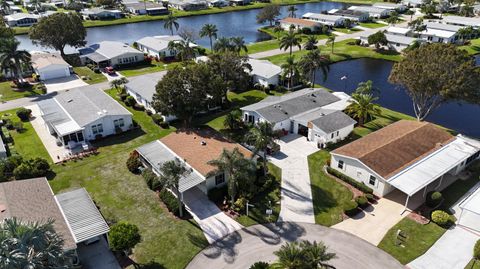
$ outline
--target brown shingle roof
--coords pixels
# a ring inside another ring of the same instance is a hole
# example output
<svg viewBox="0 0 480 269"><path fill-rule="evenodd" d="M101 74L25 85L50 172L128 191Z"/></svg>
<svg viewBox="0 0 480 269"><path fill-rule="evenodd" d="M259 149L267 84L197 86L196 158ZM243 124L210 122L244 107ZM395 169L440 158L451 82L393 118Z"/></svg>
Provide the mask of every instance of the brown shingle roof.
<svg viewBox="0 0 480 269"><path fill-rule="evenodd" d="M279 22L283 23L287 23L297 25L301 25L309 27L315 26L320 24L319 23L303 19L298 18L286 17Z"/></svg>
<svg viewBox="0 0 480 269"><path fill-rule="evenodd" d="M432 152L454 139L454 137L446 131L428 122L419 122L415 121L401 120L333 151L332 153L346 156L358 159L385 179L389 178L402 169Z"/></svg>
<svg viewBox="0 0 480 269"><path fill-rule="evenodd" d="M251 152L239 144L231 142L212 130L203 130L197 131L177 131L159 140L178 156L184 160L193 168L204 176L207 176L209 172L213 172L216 168L208 164L208 162L218 158L224 149L231 150L237 148L248 158L252 156L252 152ZM202 141L207 144L202 145Z"/></svg>
<svg viewBox="0 0 480 269"><path fill-rule="evenodd" d="M68 66L69 64L63 59L59 53L33 53L31 57L32 66L37 69L43 68L48 66L51 65L64 65Z"/></svg>
<svg viewBox="0 0 480 269"><path fill-rule="evenodd" d="M6 210L0 213L0 220L15 217L23 221L38 221L43 223L50 219L54 219L54 228L57 233L61 235L64 240L64 249L75 249L76 245L68 226L54 198L54 195L46 178L36 178L32 179L22 180L0 183L0 204L4 205Z"/></svg>

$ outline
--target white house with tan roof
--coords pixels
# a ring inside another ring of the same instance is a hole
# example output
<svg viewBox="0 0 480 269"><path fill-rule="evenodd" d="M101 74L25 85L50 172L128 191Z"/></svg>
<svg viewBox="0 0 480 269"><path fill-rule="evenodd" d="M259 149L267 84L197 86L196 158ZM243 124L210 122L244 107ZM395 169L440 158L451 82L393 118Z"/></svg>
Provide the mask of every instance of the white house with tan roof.
<svg viewBox="0 0 480 269"><path fill-rule="evenodd" d="M64 60L59 53L42 53L32 53L31 62L35 73L39 76L41 80L45 80L59 78L68 77L72 74L72 69L71 65Z"/></svg>
<svg viewBox="0 0 480 269"><path fill-rule="evenodd" d="M299 29L308 28L313 31L316 27L321 27L320 23L309 20L297 18L287 17L279 21L280 25L284 30L289 31L291 27L294 27L294 29Z"/></svg>
<svg viewBox="0 0 480 269"><path fill-rule="evenodd" d="M432 123L401 120L335 150L331 152L331 167L336 170L360 182L373 189L376 195L383 196L396 189L406 194L407 198L406 203L407 207L409 198L415 195L424 197L428 191L441 190L456 180L456 176L467 166L480 156L480 142L460 135L454 136Z"/></svg>
<svg viewBox="0 0 480 269"><path fill-rule="evenodd" d="M280 80L280 76L282 71L281 67L274 64L267 60L261 60L250 58L249 57L248 62L252 68L250 73L252 77L254 84L258 83L264 87L267 87L271 85L278 85Z"/></svg>

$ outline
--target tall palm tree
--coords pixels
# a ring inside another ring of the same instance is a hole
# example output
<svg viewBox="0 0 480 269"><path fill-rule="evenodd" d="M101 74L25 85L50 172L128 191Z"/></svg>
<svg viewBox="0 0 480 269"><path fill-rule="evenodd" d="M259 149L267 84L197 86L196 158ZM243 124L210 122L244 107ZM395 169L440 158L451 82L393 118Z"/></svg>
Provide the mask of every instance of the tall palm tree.
<svg viewBox="0 0 480 269"><path fill-rule="evenodd" d="M331 60L326 56L321 54L319 48L314 50L310 51L305 55L302 56L299 62L299 67L302 72L304 76L310 78L310 83L312 87L315 83L317 70L321 70L323 75L323 80L325 81L327 77L328 73L330 69L329 65Z"/></svg>
<svg viewBox="0 0 480 269"><path fill-rule="evenodd" d="M413 18L413 15L416 13L412 10L410 9L404 12L406 13L403 14L410 16L410 20L409 21L411 22Z"/></svg>
<svg viewBox="0 0 480 269"><path fill-rule="evenodd" d="M239 53L243 50L244 52L248 52L248 49L244 40L244 38L239 36L240 37L232 37L230 38L232 46L233 46L233 50L238 53Z"/></svg>
<svg viewBox="0 0 480 269"><path fill-rule="evenodd" d="M301 49L301 38L292 30L290 30L287 34L280 39L280 49L287 50L288 48L290 52L290 56L291 56L293 51L292 52L293 47L298 46L299 49Z"/></svg>
<svg viewBox="0 0 480 269"><path fill-rule="evenodd" d="M177 158L176 159L168 161L162 164L160 168L160 174L159 179L163 186L171 190L175 193L179 207L179 216L183 218L183 203L181 199L181 195L179 191L179 182L181 178L187 176L191 171L187 169L183 163Z"/></svg>
<svg viewBox="0 0 480 269"><path fill-rule="evenodd" d="M326 45L331 45L331 52L333 55L334 51L335 38L336 40L335 35L331 34L330 36L329 34L327 41L326 40Z"/></svg>
<svg viewBox="0 0 480 269"><path fill-rule="evenodd" d="M254 153L257 154L261 151L263 152L263 166L264 174L268 173L267 172L267 153L268 147L272 145L279 136L278 132L273 130L273 125L268 122L260 122L251 129L247 135L247 141L254 146L255 150Z"/></svg>
<svg viewBox="0 0 480 269"><path fill-rule="evenodd" d="M287 87L290 88L293 86L293 80L299 73L298 66L297 62L295 62L294 56L289 56L284 64L281 65L282 71L282 76L285 81L286 78L288 82Z"/></svg>
<svg viewBox="0 0 480 269"><path fill-rule="evenodd" d="M309 268L336 268L331 265L327 263L327 262L336 257L336 254L334 253L327 252L327 248L323 242L318 242L314 241L313 243L309 241L303 241L299 244L304 253L305 260Z"/></svg>
<svg viewBox="0 0 480 269"><path fill-rule="evenodd" d="M211 50L213 50L213 39L211 38L217 38L217 34L218 30L215 24L205 24L201 29L199 33L200 37L209 37Z"/></svg>
<svg viewBox="0 0 480 269"><path fill-rule="evenodd" d="M307 40L305 44L304 45L304 49L307 50L312 50L316 48L317 39L315 35L311 35L307 37Z"/></svg>
<svg viewBox="0 0 480 269"><path fill-rule="evenodd" d="M224 120L223 125L231 130L236 130L241 128L243 122L242 119L242 112L238 109L234 109L227 114Z"/></svg>
<svg viewBox="0 0 480 269"><path fill-rule="evenodd" d="M296 6L292 5L288 7L287 11L288 11L290 15L289 16L293 18L295 18L296 17L296 13L295 13L298 9L297 10Z"/></svg>
<svg viewBox="0 0 480 269"><path fill-rule="evenodd" d="M354 118L358 120L359 126L363 126L364 123L371 119L375 116L380 114L381 111L378 105L373 102L379 99L371 94L355 94L351 96L354 100L345 110L347 114L351 115Z"/></svg>
<svg viewBox="0 0 480 269"><path fill-rule="evenodd" d="M9 70L13 67L13 71L17 79L23 79L22 70L22 65L30 65L31 57L30 53L25 50L18 50L18 45L19 47L20 42L15 39L4 39L0 45L0 69L3 71Z"/></svg>
<svg viewBox="0 0 480 269"><path fill-rule="evenodd" d="M217 52L223 52L230 51L232 50L232 46L231 41L229 38L223 37L221 37L217 39L214 45L213 50Z"/></svg>
<svg viewBox="0 0 480 269"><path fill-rule="evenodd" d="M288 242L284 245L282 245L280 249L274 253L277 257L279 261L275 264L275 268L288 269L320 268L336 268L331 265L327 262L335 258L337 254L333 253L327 252L327 247L321 242L318 243L315 241L312 243L308 241L302 241L300 242Z"/></svg>
<svg viewBox="0 0 480 269"><path fill-rule="evenodd" d="M177 32L179 28L179 24L177 21L177 17L176 17L171 14L170 13L166 19L165 18L164 25L164 29L166 29L170 30L172 37L174 33L173 31L174 27Z"/></svg>
<svg viewBox="0 0 480 269"><path fill-rule="evenodd" d="M73 252L65 252L63 248L64 242L61 236L56 233L53 226L53 220L49 220L45 223L33 222L22 222L16 218L6 219L0 223L0 268L29 268L33 269L48 268L72 268L71 259L73 256Z"/></svg>
<svg viewBox="0 0 480 269"><path fill-rule="evenodd" d="M188 38L183 40L175 41L170 41L167 48L172 51L176 51L176 56L183 62L187 60L193 59L195 56L195 48L191 46L191 42Z"/></svg>

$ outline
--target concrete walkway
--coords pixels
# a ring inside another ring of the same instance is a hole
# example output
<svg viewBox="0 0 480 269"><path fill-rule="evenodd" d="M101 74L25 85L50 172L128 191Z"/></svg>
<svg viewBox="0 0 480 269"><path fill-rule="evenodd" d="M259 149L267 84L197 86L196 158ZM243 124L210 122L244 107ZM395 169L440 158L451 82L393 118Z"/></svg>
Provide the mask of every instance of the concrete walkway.
<svg viewBox="0 0 480 269"><path fill-rule="evenodd" d="M221 238L244 227L225 214L212 202L208 198L201 190L195 187L184 193L183 197L185 205L187 209L197 223L198 223L209 243L212 243Z"/></svg>
<svg viewBox="0 0 480 269"><path fill-rule="evenodd" d="M297 135L287 135L277 142L282 150L270 158L270 161L282 169L281 196L281 208L279 221L284 222L288 221L310 223L315 223L314 213L312 199L309 170L307 156L318 151L315 144L307 141L305 137Z"/></svg>
<svg viewBox="0 0 480 269"><path fill-rule="evenodd" d="M264 226L260 225L255 225L233 233L209 246L198 254L185 269L213 268L218 269L226 268L231 269L245 269L250 267L254 263L258 261L272 262L276 260L276 256L272 253L277 250L286 242L302 240L317 241L323 241L330 251L336 253L337 257L329 262L332 265L339 269L353 268L358 269L400 269L405 267L388 254L365 241L348 233L318 225L302 223L277 223Z"/></svg>

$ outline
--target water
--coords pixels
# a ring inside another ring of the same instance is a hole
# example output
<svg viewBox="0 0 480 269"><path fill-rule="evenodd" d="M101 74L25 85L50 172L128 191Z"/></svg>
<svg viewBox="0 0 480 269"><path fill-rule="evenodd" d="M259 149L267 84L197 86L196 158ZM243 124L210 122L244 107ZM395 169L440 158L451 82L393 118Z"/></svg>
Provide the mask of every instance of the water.
<svg viewBox="0 0 480 269"><path fill-rule="evenodd" d="M323 83L320 72L317 76L321 78L316 82L335 91L344 91L350 94L355 90L358 83L363 81L372 80L374 84L380 91L378 103L384 107L410 115L414 116L413 106L410 98L403 90L388 82L388 77L393 66L392 62L381 60L364 58L336 63L331 65L327 80ZM436 109L433 113L428 116L426 120L452 129L469 136L480 138L480 105L460 103L447 103ZM476 57L477 63L480 66L480 57ZM340 79L344 76L348 77L345 81Z"/></svg>
<svg viewBox="0 0 480 269"><path fill-rule="evenodd" d="M256 16L260 10L258 9L239 11L215 14L194 16L179 18L180 29L185 28L189 30L193 30L197 33L204 24L215 24L218 29L218 37L223 37L242 36L247 44L270 39L269 35L258 31L259 28L269 24L258 24L256 21ZM146 22L93 28L88 28L86 40L88 44L91 44L106 40L114 41L118 41L131 44L135 41L146 36L163 35L169 35L170 31L163 28L163 21L150 21ZM343 3L327 2L297 4L296 6L298 10L296 13L298 17L307 12L319 12L336 8L342 8L347 6ZM21 43L20 48L28 50L48 50L34 45L27 35L17 36L17 38ZM197 36L196 43L202 46L206 47L210 46L208 38L201 38ZM280 19L288 15L286 6L282 6ZM69 48L66 52L73 52L73 48Z"/></svg>

